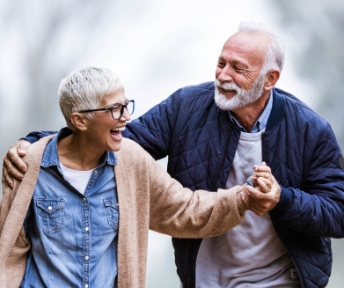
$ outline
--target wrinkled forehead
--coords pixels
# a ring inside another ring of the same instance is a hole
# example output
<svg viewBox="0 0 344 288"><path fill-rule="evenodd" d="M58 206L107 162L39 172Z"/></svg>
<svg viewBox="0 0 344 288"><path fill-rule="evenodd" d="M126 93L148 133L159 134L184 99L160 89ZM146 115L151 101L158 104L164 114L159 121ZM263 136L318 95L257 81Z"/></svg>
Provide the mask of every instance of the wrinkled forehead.
<svg viewBox="0 0 344 288"><path fill-rule="evenodd" d="M230 53L235 53L239 56L245 58L249 61L254 60L262 63L264 62L266 53L268 48L269 40L268 36L264 34L260 33L254 33L244 31L246 32L239 32L230 37L225 43L222 50L223 55Z"/></svg>

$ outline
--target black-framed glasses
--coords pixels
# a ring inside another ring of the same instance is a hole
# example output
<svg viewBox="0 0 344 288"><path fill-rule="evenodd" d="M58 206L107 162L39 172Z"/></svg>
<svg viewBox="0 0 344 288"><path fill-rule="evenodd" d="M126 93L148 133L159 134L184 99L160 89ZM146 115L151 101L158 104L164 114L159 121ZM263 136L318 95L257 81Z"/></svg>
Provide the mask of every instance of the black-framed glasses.
<svg viewBox="0 0 344 288"><path fill-rule="evenodd" d="M129 115L132 115L134 111L135 107L135 101L133 100L128 100L124 103L126 104L121 104L117 103L110 107L104 108L93 109L77 111L77 112L81 113L85 113L99 111L110 111L113 119L116 120L120 119L123 115L124 111L125 108L127 110Z"/></svg>

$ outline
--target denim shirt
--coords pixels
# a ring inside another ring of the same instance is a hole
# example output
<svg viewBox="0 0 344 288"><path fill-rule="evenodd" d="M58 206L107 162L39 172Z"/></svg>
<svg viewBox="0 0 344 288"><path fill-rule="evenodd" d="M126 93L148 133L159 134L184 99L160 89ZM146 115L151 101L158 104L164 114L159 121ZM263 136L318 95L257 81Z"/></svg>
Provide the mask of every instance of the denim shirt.
<svg viewBox="0 0 344 288"><path fill-rule="evenodd" d="M41 166L30 207L25 220L24 226L32 244L28 257L25 274L20 287L105 287L117 287L116 281L117 273L117 250L119 214L114 172L114 165L118 164L114 152L105 152L100 161L99 166L93 171L83 195L68 183L62 175L57 152L57 141L72 132L67 128L60 131L47 146L42 157Z"/></svg>
<svg viewBox="0 0 344 288"><path fill-rule="evenodd" d="M271 91L267 104L262 113L255 123L251 131L251 133L256 133L266 128L269 117L272 109L273 103L273 96ZM235 117L231 111L229 111L228 110L231 121L235 123L240 127L243 132L247 132L245 128L239 124Z"/></svg>

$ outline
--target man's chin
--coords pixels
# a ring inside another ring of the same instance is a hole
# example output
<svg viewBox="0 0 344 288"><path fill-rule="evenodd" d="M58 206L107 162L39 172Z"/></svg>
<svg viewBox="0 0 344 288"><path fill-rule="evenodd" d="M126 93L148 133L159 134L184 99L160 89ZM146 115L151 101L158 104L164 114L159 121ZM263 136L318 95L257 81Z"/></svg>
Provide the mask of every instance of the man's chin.
<svg viewBox="0 0 344 288"><path fill-rule="evenodd" d="M215 95L214 100L217 106L222 110L227 110L225 111L232 110L233 110L237 108L238 104L236 100L236 95L234 95L231 99L227 99L226 95L224 95L221 93L215 93Z"/></svg>

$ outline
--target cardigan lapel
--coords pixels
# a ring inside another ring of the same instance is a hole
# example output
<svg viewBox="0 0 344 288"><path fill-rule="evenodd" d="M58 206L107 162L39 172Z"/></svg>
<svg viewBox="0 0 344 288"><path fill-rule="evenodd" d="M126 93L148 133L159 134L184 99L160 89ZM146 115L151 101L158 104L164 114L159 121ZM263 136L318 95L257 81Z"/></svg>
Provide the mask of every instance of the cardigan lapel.
<svg viewBox="0 0 344 288"><path fill-rule="evenodd" d="M24 159L28 166L28 170L26 173L24 178L21 183L17 183L17 191L12 191L9 193L16 193L13 201L11 205L2 230L0 245L0 255L2 255L2 260L7 259L14 245L23 226L23 223L25 219L26 213L30 204L40 169L41 160L43 152L47 144L53 136L49 136L41 139L41 140L30 146L27 154ZM6 261L4 261L1 265L6 265Z"/></svg>

